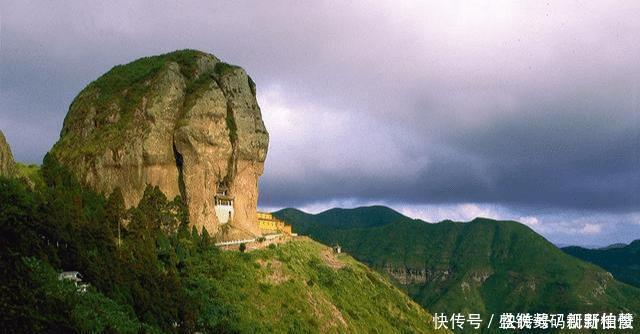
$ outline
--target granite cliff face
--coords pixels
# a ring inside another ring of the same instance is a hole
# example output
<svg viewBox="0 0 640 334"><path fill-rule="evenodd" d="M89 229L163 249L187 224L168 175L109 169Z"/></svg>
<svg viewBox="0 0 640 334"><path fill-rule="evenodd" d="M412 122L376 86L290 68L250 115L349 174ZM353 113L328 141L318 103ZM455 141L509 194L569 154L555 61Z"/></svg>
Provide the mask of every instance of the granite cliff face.
<svg viewBox="0 0 640 334"><path fill-rule="evenodd" d="M1 130L0 133L0 176L10 176L15 174L15 164L11 150Z"/></svg>
<svg viewBox="0 0 640 334"><path fill-rule="evenodd" d="M82 90L72 103L65 119L60 139L51 151L61 163L71 169L84 183L107 194L117 187L121 188L127 207L137 205L147 184L157 185L170 199L180 194L188 205L191 224L201 230L204 226L210 234L224 231L226 239L258 234L256 210L258 194L258 178L262 173L268 147L268 137L255 96L255 84L242 68L224 63L212 55L192 50L184 50L158 56L140 59L128 64L115 67ZM233 197L233 218L224 230L215 215L214 200L219 188L226 188L228 195Z"/></svg>

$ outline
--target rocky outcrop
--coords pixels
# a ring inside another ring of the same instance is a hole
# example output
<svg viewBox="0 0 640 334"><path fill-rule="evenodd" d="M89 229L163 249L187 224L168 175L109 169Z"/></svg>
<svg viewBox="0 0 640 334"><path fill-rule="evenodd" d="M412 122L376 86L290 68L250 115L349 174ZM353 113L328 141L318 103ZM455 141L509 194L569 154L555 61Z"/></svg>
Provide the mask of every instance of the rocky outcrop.
<svg viewBox="0 0 640 334"><path fill-rule="evenodd" d="M156 185L170 198L181 195L189 208L190 223L199 229L206 228L209 233L220 233L220 225L215 213L214 199L219 187L226 187L233 200L234 215L225 234L229 238L258 234L256 211L258 192L258 178L262 174L268 146L268 137L255 96L255 84L242 68L224 63L212 55L192 50L184 50L158 56L143 58L128 64L115 67L85 88L74 100L65 119L60 139L51 151L61 163L71 169L81 181L107 194L117 187L121 187L127 207L137 205L147 184Z"/></svg>
<svg viewBox="0 0 640 334"><path fill-rule="evenodd" d="M445 281L451 276L451 269L438 269L416 268L411 268L403 266L394 266L387 263L381 270L402 285L423 284L434 281Z"/></svg>
<svg viewBox="0 0 640 334"><path fill-rule="evenodd" d="M0 176L11 176L15 174L15 164L12 153L10 147L5 138L1 130L0 133Z"/></svg>
<svg viewBox="0 0 640 334"><path fill-rule="evenodd" d="M384 272L395 279L399 283L402 285L417 284L423 284L427 282L427 270L423 268L421 269L414 269L403 267L393 267L389 265L384 267Z"/></svg>

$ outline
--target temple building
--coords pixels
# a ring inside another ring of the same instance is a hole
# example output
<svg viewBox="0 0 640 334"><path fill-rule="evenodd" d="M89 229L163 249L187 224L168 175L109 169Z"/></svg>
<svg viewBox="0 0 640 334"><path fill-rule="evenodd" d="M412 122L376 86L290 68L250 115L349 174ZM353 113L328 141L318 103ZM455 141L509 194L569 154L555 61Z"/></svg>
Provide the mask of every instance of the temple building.
<svg viewBox="0 0 640 334"><path fill-rule="evenodd" d="M285 222L277 218L270 213L258 212L257 214L259 227L263 235L276 234L280 234L292 235L292 230L291 225L286 224Z"/></svg>
<svg viewBox="0 0 640 334"><path fill-rule="evenodd" d="M229 191L227 186L223 184L219 184L217 188L216 194L214 197L215 207L215 211L219 224L224 224L229 223L233 219L234 211L233 207L234 197L229 194Z"/></svg>

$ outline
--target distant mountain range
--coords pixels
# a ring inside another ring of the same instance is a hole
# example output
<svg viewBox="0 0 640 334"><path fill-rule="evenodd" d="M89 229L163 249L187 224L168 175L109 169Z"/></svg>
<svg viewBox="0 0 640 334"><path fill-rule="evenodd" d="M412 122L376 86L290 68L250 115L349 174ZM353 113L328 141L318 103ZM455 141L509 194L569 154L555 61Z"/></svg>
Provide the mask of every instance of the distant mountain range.
<svg viewBox="0 0 640 334"><path fill-rule="evenodd" d="M406 217L388 207L375 206L352 209L333 209L314 215L294 209L284 209L274 214L292 224L295 231L327 244L340 244L345 251L379 271L389 276L413 298L431 312L462 313L542 312L548 313L640 311L640 289L619 282L601 268L568 255L526 226L514 221L501 221L479 218L467 223L448 221L432 224Z"/></svg>
<svg viewBox="0 0 640 334"><path fill-rule="evenodd" d="M622 243L615 243L604 247L595 248L601 250L614 249L619 248L623 248L629 245Z"/></svg>
<svg viewBox="0 0 640 334"><path fill-rule="evenodd" d="M586 244L582 244L578 245L570 243L554 243L555 246L559 248L576 247L578 247L588 249L598 249L603 250L601 249L619 248L627 246L627 244L623 243L617 243L606 245Z"/></svg>
<svg viewBox="0 0 640 334"><path fill-rule="evenodd" d="M628 244L615 244L599 249L591 249L575 246L566 247L561 249L566 253L581 259L595 264L612 273L615 278L621 281L635 286L640 288L640 239Z"/></svg>

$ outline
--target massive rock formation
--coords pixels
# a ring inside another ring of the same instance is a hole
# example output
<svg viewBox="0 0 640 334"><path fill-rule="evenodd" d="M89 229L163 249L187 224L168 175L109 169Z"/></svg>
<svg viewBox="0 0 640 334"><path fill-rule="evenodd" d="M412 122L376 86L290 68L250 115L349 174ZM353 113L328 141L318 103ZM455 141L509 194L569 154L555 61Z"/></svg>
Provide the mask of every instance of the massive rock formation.
<svg viewBox="0 0 640 334"><path fill-rule="evenodd" d="M11 150L1 130L0 133L0 176L11 176L15 174L15 164Z"/></svg>
<svg viewBox="0 0 640 334"><path fill-rule="evenodd" d="M224 63L212 55L192 50L184 50L162 55L140 59L128 64L115 67L82 90L72 103L65 119L60 139L51 151L60 162L72 170L81 181L107 194L117 187L121 187L127 207L137 205L147 184L156 185L170 198L182 195L189 209L190 223L199 229L206 228L209 233L219 233L221 224L215 214L214 199L220 186L226 188L228 196L233 196L233 218L224 230L227 238L259 234L256 213L258 193L258 178L262 174L268 146L268 137L256 99L255 84L242 68Z"/></svg>

